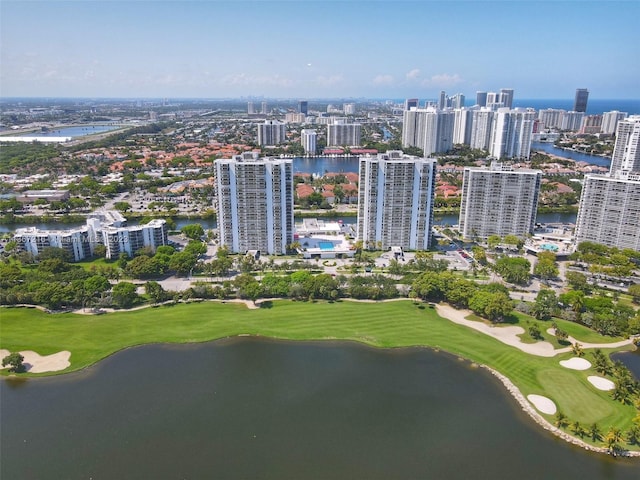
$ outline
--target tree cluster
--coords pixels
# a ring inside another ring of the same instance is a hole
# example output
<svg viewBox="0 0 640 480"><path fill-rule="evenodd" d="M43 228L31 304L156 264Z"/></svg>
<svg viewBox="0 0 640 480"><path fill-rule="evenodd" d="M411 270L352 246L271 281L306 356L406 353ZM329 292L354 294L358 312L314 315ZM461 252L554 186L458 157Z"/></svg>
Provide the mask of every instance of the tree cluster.
<svg viewBox="0 0 640 480"><path fill-rule="evenodd" d="M420 275L414 282L411 287L410 295L423 300L433 302L446 301L459 308L468 308L478 315L495 322L503 321L512 312L514 307L506 288L500 284L492 283L485 285L478 285L473 282L457 276L450 272L426 272Z"/></svg>

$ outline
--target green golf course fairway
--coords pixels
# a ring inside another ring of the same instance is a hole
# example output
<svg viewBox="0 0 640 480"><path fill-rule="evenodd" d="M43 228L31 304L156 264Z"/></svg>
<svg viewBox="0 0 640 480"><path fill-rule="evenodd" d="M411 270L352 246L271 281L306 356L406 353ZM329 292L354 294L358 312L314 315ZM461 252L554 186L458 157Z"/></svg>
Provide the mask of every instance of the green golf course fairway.
<svg viewBox="0 0 640 480"><path fill-rule="evenodd" d="M282 300L267 303L262 309L249 309L244 304L212 302L182 304L100 315L48 314L36 309L18 308L4 308L0 310L0 348L11 351L32 350L44 356L66 350L71 351L70 366L65 371L42 374L25 374L29 376L55 375L85 368L124 348L151 343L179 343L202 342L238 335L252 335L291 340L349 340L383 348L417 346L440 349L494 369L509 378L524 395L537 394L550 398L571 422L578 421L584 426L597 422L604 433L612 426L627 431L637 411L634 407L612 400L610 393L598 390L587 381L587 375L598 375L593 368L583 371L571 370L560 366L559 361L573 357L570 352L549 358L530 355L479 332L440 317L433 307L411 301L372 303L343 301L332 303L323 302L311 303ZM572 334L581 342L580 329L574 327ZM591 359L590 350L585 348L585 358ZM554 415L542 415L553 423ZM632 348L604 350L606 353Z"/></svg>

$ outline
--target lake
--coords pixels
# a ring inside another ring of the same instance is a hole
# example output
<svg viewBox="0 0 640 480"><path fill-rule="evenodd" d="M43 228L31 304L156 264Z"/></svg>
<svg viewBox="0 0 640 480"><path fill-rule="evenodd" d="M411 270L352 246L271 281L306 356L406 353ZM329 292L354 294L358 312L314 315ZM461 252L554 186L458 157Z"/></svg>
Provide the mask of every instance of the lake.
<svg viewBox="0 0 640 480"><path fill-rule="evenodd" d="M577 479L637 479L640 475L640 462L589 453L554 437L531 421L493 375L447 354L412 348L382 350L351 343L281 342L255 338L241 338L196 345L156 345L127 349L84 371L58 377L0 382L1 418L1 477L5 480L151 478L157 479L200 478L237 479L393 479Z"/></svg>
<svg viewBox="0 0 640 480"><path fill-rule="evenodd" d="M618 360L622 362L634 375L636 379L640 380L640 349L636 349L635 351L629 352L621 352L615 353L611 355L611 359L615 361Z"/></svg>
<svg viewBox="0 0 640 480"><path fill-rule="evenodd" d="M567 150L556 147L553 143L537 142L533 142L531 148L532 151L540 151L568 159L585 162L589 164L607 167L610 167L611 161L611 157L604 157L571 150Z"/></svg>
<svg viewBox="0 0 640 480"><path fill-rule="evenodd" d="M318 156L316 157L297 157L293 159L293 169L294 173L304 173L315 174L321 176L328 172L343 173L358 173L359 169L359 157L354 156L334 157Z"/></svg>
<svg viewBox="0 0 640 480"><path fill-rule="evenodd" d="M73 224L53 223L39 223L34 225L18 224L14 224L0 225L0 233L14 232L18 228L22 228L34 226L42 230L65 230L75 228L86 224L84 223ZM577 214L575 213L542 213L537 215L536 220L539 223L575 223ZM193 219L180 218L175 219L176 225L176 229L179 230L186 225L196 223L201 224L205 230L217 228L217 222L213 219ZM459 216L456 214L434 214L434 225L454 225L458 224ZM346 224L357 224L357 216L338 216L324 219L327 221L340 221ZM138 225L138 219L133 218L127 221L128 225ZM301 223L303 219L295 217L296 223Z"/></svg>
<svg viewBox="0 0 640 480"><path fill-rule="evenodd" d="M44 131L39 131L20 134L20 136L29 137L71 137L73 138L102 133L126 127L128 125L118 124L101 124L99 125L80 125L76 126L51 129Z"/></svg>

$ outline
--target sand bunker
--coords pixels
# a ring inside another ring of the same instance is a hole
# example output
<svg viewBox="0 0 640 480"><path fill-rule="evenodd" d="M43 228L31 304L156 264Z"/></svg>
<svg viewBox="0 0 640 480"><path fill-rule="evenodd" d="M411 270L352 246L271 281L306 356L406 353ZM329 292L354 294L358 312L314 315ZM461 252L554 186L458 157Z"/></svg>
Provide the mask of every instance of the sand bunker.
<svg viewBox="0 0 640 480"><path fill-rule="evenodd" d="M588 376L587 379L593 386L600 390L608 391L615 389L615 383L610 380L602 377L596 376Z"/></svg>
<svg viewBox="0 0 640 480"><path fill-rule="evenodd" d="M455 323L467 326L492 337L506 344L517 348L523 352L539 356L547 357L551 357L558 353L565 351L569 351L569 347L564 350L555 350L552 344L546 341L533 343L534 344L523 343L519 335L525 333L524 327L516 326L499 326L489 325L480 321L468 320L465 317L473 313L468 310L459 310L445 304L439 304L435 307L439 315Z"/></svg>
<svg viewBox="0 0 640 480"><path fill-rule="evenodd" d="M583 358L575 357L568 360L564 360L559 362L563 367L575 370L586 370L591 367L591 363L587 360Z"/></svg>
<svg viewBox="0 0 640 480"><path fill-rule="evenodd" d="M20 353L24 358L23 364L26 368L26 371L32 373L40 373L64 370L70 366L70 361L69 361L71 354L69 351L62 351L54 354L43 356L33 351L21 351ZM1 348L0 353L0 359L2 359L11 353L7 350ZM7 367L0 367L1 368L9 368Z"/></svg>
<svg viewBox="0 0 640 480"><path fill-rule="evenodd" d="M548 398L540 395L531 394L526 397L534 406L537 410L545 414L555 414L557 410L556 406L554 402Z"/></svg>

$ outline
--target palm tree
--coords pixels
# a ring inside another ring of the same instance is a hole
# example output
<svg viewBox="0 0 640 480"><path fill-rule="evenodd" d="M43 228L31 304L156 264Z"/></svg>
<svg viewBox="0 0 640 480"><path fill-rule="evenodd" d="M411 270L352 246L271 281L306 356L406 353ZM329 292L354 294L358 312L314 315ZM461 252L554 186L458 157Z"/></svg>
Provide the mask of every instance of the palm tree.
<svg viewBox="0 0 640 480"><path fill-rule="evenodd" d="M640 425L633 425L627 433L626 439L629 444L634 445L640 444Z"/></svg>
<svg viewBox="0 0 640 480"><path fill-rule="evenodd" d="M560 428L564 428L568 425L568 421L567 416L563 413L559 411L556 413L555 420L555 425Z"/></svg>
<svg viewBox="0 0 640 480"><path fill-rule="evenodd" d="M597 423L593 423L588 429L588 433L591 439L594 441L600 440L602 438L602 434L600 428Z"/></svg>
<svg viewBox="0 0 640 480"><path fill-rule="evenodd" d="M572 423L571 427L571 431L577 436L581 438L585 435L585 430L578 421L576 421Z"/></svg>
<svg viewBox="0 0 640 480"><path fill-rule="evenodd" d="M580 357L584 356L584 352L580 343L576 342L577 343L572 344L572 351L574 355Z"/></svg>
<svg viewBox="0 0 640 480"><path fill-rule="evenodd" d="M594 361L594 367L597 372L603 374L610 374L612 369L610 364L607 358L600 349L596 349L593 353Z"/></svg>
<svg viewBox="0 0 640 480"><path fill-rule="evenodd" d="M614 451L619 449L619 444L623 439L621 430L617 428L613 427L606 433L605 442L608 449Z"/></svg>

